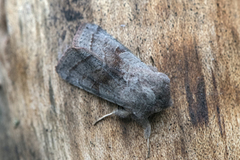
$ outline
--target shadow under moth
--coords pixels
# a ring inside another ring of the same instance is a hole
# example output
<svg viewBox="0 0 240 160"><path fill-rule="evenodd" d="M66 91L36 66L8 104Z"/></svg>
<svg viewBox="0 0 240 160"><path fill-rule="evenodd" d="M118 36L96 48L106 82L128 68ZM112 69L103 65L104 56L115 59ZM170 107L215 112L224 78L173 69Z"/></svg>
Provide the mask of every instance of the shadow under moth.
<svg viewBox="0 0 240 160"><path fill-rule="evenodd" d="M149 140L151 132L151 126L148 117L153 114L159 112L172 105L172 102L170 92L170 80L166 74L157 71L156 67L149 66L144 63L134 55L124 46L110 35L107 32L97 25L87 23L80 26L72 42L72 47L67 50L59 61L55 71L60 75L60 77L69 83L106 100L116 104L122 107L121 109L117 109L97 120L94 124L109 116L115 115L124 118L130 117L138 122L144 129L144 136L147 140L147 147L148 149L147 156L148 158L150 153Z"/></svg>

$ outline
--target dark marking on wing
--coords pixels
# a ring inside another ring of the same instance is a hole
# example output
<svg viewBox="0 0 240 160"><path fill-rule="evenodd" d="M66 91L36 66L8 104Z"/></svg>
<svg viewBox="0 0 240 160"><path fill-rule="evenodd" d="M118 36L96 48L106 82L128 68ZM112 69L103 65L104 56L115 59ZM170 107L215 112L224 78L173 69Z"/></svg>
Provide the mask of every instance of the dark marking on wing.
<svg viewBox="0 0 240 160"><path fill-rule="evenodd" d="M115 69L119 69L121 64L121 60L122 61L120 57L115 52L110 49L107 48L104 50L103 51L105 55L104 59L106 63L106 64Z"/></svg>
<svg viewBox="0 0 240 160"><path fill-rule="evenodd" d="M76 69L76 68L79 64L84 62L88 60L91 56L92 56L94 55L90 55L84 59L82 59L75 64L74 66L69 69L69 72L71 72L71 71Z"/></svg>
<svg viewBox="0 0 240 160"><path fill-rule="evenodd" d="M122 46L121 49L118 45L117 48L116 48L114 53L118 55L121 53L128 51L124 48Z"/></svg>
<svg viewBox="0 0 240 160"><path fill-rule="evenodd" d="M65 55L61 59L56 69L60 76L68 82L76 86L96 95L111 102L116 103L119 105L123 106L125 102L122 100L120 100L120 96L115 90L117 87L122 86L125 82L115 69L108 65L103 63L95 54L88 50L84 48L71 48L67 50Z"/></svg>
<svg viewBox="0 0 240 160"><path fill-rule="evenodd" d="M86 85L82 85L79 83L83 89L89 91L89 92L94 94L102 98L114 103L121 105L123 103L118 103L120 102L119 99L120 101L119 95L116 95L114 91L114 88L111 88L107 82L114 79L109 78L110 76L107 77L110 79L105 78L104 77L100 83L99 80L100 79L91 78L93 77L85 75L84 77L85 77L84 79L90 80L92 82L92 86L88 87ZM111 94L111 96L99 92L100 87L103 88L103 89Z"/></svg>
<svg viewBox="0 0 240 160"><path fill-rule="evenodd" d="M92 34L91 36L90 47L91 52L92 50L92 46L94 43L93 44L94 40L94 34Z"/></svg>
<svg viewBox="0 0 240 160"><path fill-rule="evenodd" d="M97 91L98 91L98 95L99 93L99 83L95 82L94 82L91 88L92 88Z"/></svg>

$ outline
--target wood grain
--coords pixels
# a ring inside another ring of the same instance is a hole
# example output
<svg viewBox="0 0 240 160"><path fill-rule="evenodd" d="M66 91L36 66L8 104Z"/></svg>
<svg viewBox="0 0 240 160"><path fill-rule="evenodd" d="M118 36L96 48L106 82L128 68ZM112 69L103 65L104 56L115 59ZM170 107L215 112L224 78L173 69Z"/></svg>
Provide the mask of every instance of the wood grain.
<svg viewBox="0 0 240 160"><path fill-rule="evenodd" d="M171 80L171 92L174 103L172 107L159 114L154 115L151 119L152 133L150 140L151 148L151 159L239 159L240 155L240 84L240 41L239 37L240 29L240 2L236 0L180 1L154 0L132 1L96 0L68 1L46 0L38 1L28 0L8 1L0 0L1 7L0 34L0 140L5 143L0 143L0 159L145 159L146 146L141 127L137 123L116 118L109 118L95 126L91 124L102 115L110 112L117 106L66 83L60 79L55 71L55 66L59 58L70 45L80 23L89 22L99 25L129 49L145 63L156 66L158 70L168 75Z"/></svg>

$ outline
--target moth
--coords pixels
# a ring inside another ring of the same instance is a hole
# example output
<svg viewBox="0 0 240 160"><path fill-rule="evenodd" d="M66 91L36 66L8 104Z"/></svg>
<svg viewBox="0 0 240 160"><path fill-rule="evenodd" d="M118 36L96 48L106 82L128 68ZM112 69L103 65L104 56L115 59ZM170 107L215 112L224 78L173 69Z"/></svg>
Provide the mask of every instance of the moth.
<svg viewBox="0 0 240 160"><path fill-rule="evenodd" d="M172 101L170 91L170 79L165 73L158 72L156 68L147 65L134 55L129 50L100 27L98 25L86 23L80 26L72 42L72 47L67 50L59 61L56 67L56 71L62 79L75 86L122 107L98 119L95 124L106 117L114 115L124 118L130 117L138 122L144 129L144 136L147 140L148 156L150 151L149 143L149 139L151 132L151 126L148 118L153 114L159 112L172 105Z"/></svg>

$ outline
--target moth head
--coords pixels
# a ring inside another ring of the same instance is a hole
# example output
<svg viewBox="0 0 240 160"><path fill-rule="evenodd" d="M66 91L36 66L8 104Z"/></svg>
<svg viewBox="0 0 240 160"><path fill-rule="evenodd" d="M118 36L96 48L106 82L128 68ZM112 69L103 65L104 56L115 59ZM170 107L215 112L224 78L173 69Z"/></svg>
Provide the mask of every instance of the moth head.
<svg viewBox="0 0 240 160"><path fill-rule="evenodd" d="M169 107L173 104L173 102L171 98L170 87L170 81L169 77L165 74L160 72L158 72L158 74L156 82L157 83L159 84L156 84L156 88L154 88L155 95L156 97L155 101L155 105L154 112L160 112L160 111Z"/></svg>

